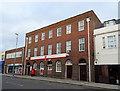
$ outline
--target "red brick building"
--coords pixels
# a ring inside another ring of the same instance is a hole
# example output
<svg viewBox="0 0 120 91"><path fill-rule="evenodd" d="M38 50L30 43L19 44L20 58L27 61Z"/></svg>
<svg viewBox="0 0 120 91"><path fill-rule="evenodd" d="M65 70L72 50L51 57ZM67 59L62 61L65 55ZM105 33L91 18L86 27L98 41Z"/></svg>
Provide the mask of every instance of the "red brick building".
<svg viewBox="0 0 120 91"><path fill-rule="evenodd" d="M15 74L22 74L22 67L24 67L22 66L23 65L23 59L24 59L24 47L18 48L17 49L7 50L7 51L5 51L5 73L12 73L13 72L13 65L14 65L14 72L15 72ZM15 55L16 54L16 56ZM15 64L15 65L14 65Z"/></svg>
<svg viewBox="0 0 120 91"><path fill-rule="evenodd" d="M79 80L88 81L89 72L88 59L88 28L90 31L90 58L92 81L94 81L94 54L93 35L93 31L97 25L98 26L101 22L100 21L94 12L92 10L81 14L67 19L48 26L42 28L28 33L26 35L26 41L25 50L26 48L25 54L26 58L25 65L26 69L25 70L26 75L30 75L30 70L32 67L34 68L36 72L35 75L45 76L49 77L62 78L68 78L76 80ZM90 19L89 26L88 23L86 22L86 18L89 17Z"/></svg>

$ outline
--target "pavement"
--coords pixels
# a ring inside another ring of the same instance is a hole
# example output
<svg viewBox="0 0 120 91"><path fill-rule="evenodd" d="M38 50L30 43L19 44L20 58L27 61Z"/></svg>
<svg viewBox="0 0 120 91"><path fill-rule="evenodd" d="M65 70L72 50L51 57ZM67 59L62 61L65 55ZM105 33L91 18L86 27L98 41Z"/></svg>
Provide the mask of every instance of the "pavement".
<svg viewBox="0 0 120 91"><path fill-rule="evenodd" d="M89 82L81 81L77 81L69 79L63 79L53 78L47 77L33 76L33 77L25 75L14 75L15 78L16 77L26 79L30 79L44 81L52 82L59 83L69 84L73 85L86 86L98 88L111 89L113 89L120 90L120 85L115 85L109 84L99 83ZM1 75L8 76L14 76L10 74L3 74Z"/></svg>

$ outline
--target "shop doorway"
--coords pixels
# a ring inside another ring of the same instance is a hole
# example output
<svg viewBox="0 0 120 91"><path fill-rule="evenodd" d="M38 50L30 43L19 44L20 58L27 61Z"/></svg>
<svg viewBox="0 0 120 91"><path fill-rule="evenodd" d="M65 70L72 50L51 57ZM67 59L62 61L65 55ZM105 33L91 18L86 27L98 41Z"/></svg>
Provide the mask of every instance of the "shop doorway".
<svg viewBox="0 0 120 91"><path fill-rule="evenodd" d="M50 75L52 74L52 61L48 61L47 66L47 74Z"/></svg>
<svg viewBox="0 0 120 91"><path fill-rule="evenodd" d="M30 75L30 63L28 62L26 66L27 66L26 69L26 75Z"/></svg>
<svg viewBox="0 0 120 91"><path fill-rule="evenodd" d="M71 60L67 60L65 66L66 64L66 78L72 78L72 61Z"/></svg>
<svg viewBox="0 0 120 91"><path fill-rule="evenodd" d="M86 60L82 58L81 60L80 58L79 65L79 80L83 81L87 81L87 71Z"/></svg>
<svg viewBox="0 0 120 91"><path fill-rule="evenodd" d="M38 67L37 62L34 62L33 64L33 68L35 71L35 75L38 75L38 69L37 71Z"/></svg>
<svg viewBox="0 0 120 91"><path fill-rule="evenodd" d="M110 65L112 66L108 66L109 76L109 83L112 84L117 84L116 80L118 80L116 79L120 80L120 65Z"/></svg>
<svg viewBox="0 0 120 91"><path fill-rule="evenodd" d="M72 66L67 66L67 78L72 78Z"/></svg>

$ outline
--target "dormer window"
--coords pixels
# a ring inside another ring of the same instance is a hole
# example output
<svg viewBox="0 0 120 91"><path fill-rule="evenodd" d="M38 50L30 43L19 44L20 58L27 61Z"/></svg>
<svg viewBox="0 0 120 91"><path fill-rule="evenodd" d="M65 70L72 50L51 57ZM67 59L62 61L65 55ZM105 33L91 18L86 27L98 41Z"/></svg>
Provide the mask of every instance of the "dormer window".
<svg viewBox="0 0 120 91"><path fill-rule="evenodd" d="M115 25L115 21L109 21L109 25Z"/></svg>
<svg viewBox="0 0 120 91"><path fill-rule="evenodd" d="M108 26L115 25L115 21L113 20L109 20L111 21L107 21L103 24L107 27Z"/></svg>

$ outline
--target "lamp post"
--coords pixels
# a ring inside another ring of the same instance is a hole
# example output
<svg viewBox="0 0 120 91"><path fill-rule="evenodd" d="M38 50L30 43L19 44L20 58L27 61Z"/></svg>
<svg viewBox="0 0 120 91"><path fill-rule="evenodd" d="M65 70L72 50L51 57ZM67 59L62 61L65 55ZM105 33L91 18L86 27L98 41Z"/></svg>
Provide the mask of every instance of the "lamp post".
<svg viewBox="0 0 120 91"><path fill-rule="evenodd" d="M15 32L16 38L16 44L15 55L13 65L13 75L14 77L14 72L15 72L14 68L16 59L16 55L17 47L18 38L18 34L16 33Z"/></svg>
<svg viewBox="0 0 120 91"><path fill-rule="evenodd" d="M90 53L90 31L89 26L90 28L89 24L90 26L90 18L88 17L86 18L87 24L88 36L88 58L89 70L89 82L91 82L91 66Z"/></svg>

